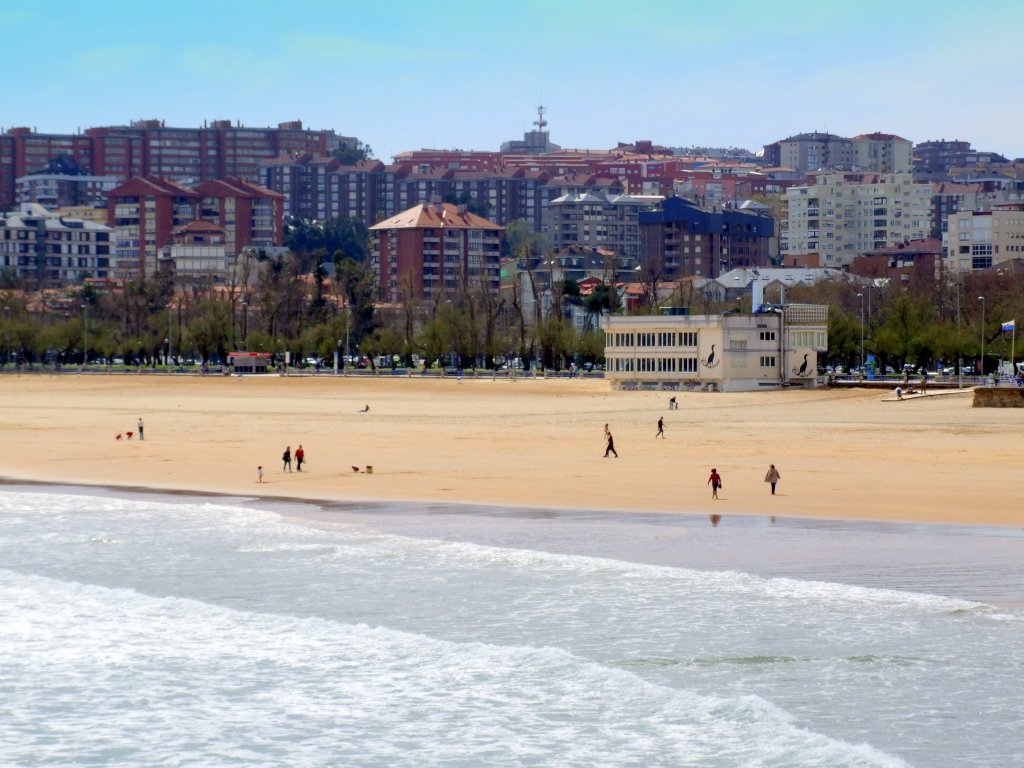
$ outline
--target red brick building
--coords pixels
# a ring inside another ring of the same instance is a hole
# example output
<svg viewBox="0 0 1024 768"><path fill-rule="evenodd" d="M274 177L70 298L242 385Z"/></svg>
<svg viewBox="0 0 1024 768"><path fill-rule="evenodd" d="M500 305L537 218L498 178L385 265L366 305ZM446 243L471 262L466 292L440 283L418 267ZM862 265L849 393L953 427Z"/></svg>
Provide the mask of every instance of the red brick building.
<svg viewBox="0 0 1024 768"><path fill-rule="evenodd" d="M283 245L283 196L257 184L234 177L200 183L194 190L201 195L200 218L221 226L225 232L225 251L232 260L246 247L264 248Z"/></svg>
<svg viewBox="0 0 1024 768"><path fill-rule="evenodd" d="M172 230L196 220L200 198L199 193L163 178L149 176L134 178L108 192L108 225L115 229L114 257L114 269L116 276L126 279L138 279L151 277L156 273L160 249L170 241Z"/></svg>
<svg viewBox="0 0 1024 768"><path fill-rule="evenodd" d="M69 157L86 173L99 176L110 175L122 181L141 176L158 176L192 184L212 179L238 177L254 182L259 180L259 164L283 154L306 153L326 156L342 143L356 143L355 138L337 136L333 130L308 130L298 121L280 123L277 127L252 128L221 120L195 128L167 127L162 120L142 120L127 126L95 127L78 134L40 134L27 127L12 128L0 136L0 211L14 206L16 178L47 168L50 159Z"/></svg>
<svg viewBox="0 0 1024 768"><path fill-rule="evenodd" d="M436 300L468 291L488 290L497 295L500 285L500 245L503 227L452 204L432 203L417 205L370 228L373 239L373 262L382 301L397 302L406 298L408 284L417 299Z"/></svg>

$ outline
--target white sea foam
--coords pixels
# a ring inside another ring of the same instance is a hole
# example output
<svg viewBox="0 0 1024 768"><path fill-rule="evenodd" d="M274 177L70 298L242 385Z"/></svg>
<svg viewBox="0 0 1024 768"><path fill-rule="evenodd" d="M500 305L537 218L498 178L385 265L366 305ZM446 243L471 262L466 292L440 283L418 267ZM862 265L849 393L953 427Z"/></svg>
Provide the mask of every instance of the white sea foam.
<svg viewBox="0 0 1024 768"><path fill-rule="evenodd" d="M751 766L1002 765L1023 749L1024 699L1017 683L1024 660L1018 613L944 597L831 583L649 565L524 549L395 536L353 525L301 526L268 511L200 500L109 499L68 495L1 493L0 660L19 660L0 667L0 708L14 692L10 724L0 717L0 749L43 750L47 764L154 764Z"/></svg>
<svg viewBox="0 0 1024 768"><path fill-rule="evenodd" d="M388 629L232 611L178 598L156 599L126 591L105 589L0 571L0 641L9 664L0 676L11 718L0 724L0 746L14 763L91 763L114 751L121 765L164 765L182 761L221 764L220 756L235 755L251 764L331 765L357 760L359 765L445 765L450 764L604 766L639 765L768 765L895 766L902 762L870 748L845 744L794 726L787 714L756 696L708 697L651 683L555 649L450 643Z"/></svg>

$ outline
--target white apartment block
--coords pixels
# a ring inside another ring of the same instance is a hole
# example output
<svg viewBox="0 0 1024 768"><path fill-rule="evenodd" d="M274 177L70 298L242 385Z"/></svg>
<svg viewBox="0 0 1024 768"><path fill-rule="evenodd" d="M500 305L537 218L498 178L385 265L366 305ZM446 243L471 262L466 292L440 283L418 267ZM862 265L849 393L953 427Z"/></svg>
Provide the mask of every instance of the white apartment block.
<svg viewBox="0 0 1024 768"><path fill-rule="evenodd" d="M96 222L62 217L37 204L24 203L20 211L0 215L0 270L41 287L61 286L81 283L87 277L105 278L111 276L110 268L112 229Z"/></svg>
<svg viewBox="0 0 1024 768"><path fill-rule="evenodd" d="M896 174L857 176L838 174L821 174L817 176L817 183L788 189L786 195L786 211L780 234L780 252L782 256L816 256L820 267L847 268L855 257L876 249L926 237L930 227L931 184L914 182L911 173Z"/></svg>
<svg viewBox="0 0 1024 768"><path fill-rule="evenodd" d="M944 266L946 270L957 272L988 269L1001 263L1015 259L1024 259L1024 202L996 204L991 211L970 211L951 214L947 220L947 230L944 234Z"/></svg>

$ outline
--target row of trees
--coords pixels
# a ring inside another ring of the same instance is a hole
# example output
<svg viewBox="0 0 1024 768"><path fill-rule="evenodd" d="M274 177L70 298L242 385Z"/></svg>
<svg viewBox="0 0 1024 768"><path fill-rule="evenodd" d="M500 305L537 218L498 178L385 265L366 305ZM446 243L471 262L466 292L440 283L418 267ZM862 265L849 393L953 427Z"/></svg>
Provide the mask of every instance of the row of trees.
<svg viewBox="0 0 1024 768"><path fill-rule="evenodd" d="M366 232L355 220L326 222L291 222L287 255L258 254L225 284L174 291L168 275L126 284L122 291L101 294L88 285L46 305L41 296L20 290L0 291L2 360L81 362L87 350L90 359L120 359L152 365L172 360L219 361L236 349L329 359L337 352L367 356L391 355L408 365L416 354L429 365L442 360L454 365L492 367L518 356L527 367L536 359L549 368L603 360L603 339L598 323L602 313L621 311L613 263L603 285L584 297L575 282L556 279L542 285L535 267L546 256L544 240L519 222L509 226L503 248L520 261L519 287L498 292L468 288L430 303L415 299L411 284L400 287L401 300L394 306L379 308ZM1010 270L963 275L960 284L922 285L842 280L788 290L785 301L829 305L829 363L850 368L862 364L862 355L875 355L881 366L955 364L958 358L970 364L979 359L983 343L990 370L998 357L1022 356L1010 350L1011 336L1000 331L1001 323L1024 314L1024 280ZM749 299L719 303L685 285L666 300L661 294L663 275L647 268L636 273L646 297L639 312L656 312L660 304L690 307L695 314L749 308ZM581 331L568 317L579 309L586 320ZM545 293L546 301L529 301Z"/></svg>

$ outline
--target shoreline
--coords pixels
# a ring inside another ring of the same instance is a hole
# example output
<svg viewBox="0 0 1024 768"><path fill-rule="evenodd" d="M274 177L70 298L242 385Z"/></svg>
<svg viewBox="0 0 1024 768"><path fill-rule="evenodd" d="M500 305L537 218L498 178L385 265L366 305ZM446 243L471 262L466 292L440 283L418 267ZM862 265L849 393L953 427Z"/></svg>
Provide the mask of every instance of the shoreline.
<svg viewBox="0 0 1024 768"><path fill-rule="evenodd" d="M1024 441L1020 415L1001 409L971 409L968 397L921 398L908 407L894 405L876 392L819 390L722 394L678 392L679 410L668 412L666 392L612 392L604 381L560 380L521 381L289 378L136 379L75 377L39 379L0 379L0 437L8 447L0 471L9 481L232 497L255 497L312 504L432 504L631 514L702 515L715 514L1013 527L1024 522L1016 487ZM280 451L303 443L309 462L305 472L281 473ZM724 476L723 499L712 502L705 478L712 465ZM603 459L602 424L610 423L621 458ZM144 414L147 440L113 440ZM762 479L770 462L783 474L774 498ZM654 439L657 418L665 417L667 440ZM256 464L263 464L266 483L256 483Z"/></svg>
<svg viewBox="0 0 1024 768"><path fill-rule="evenodd" d="M944 596L1013 611L1023 607L1024 531L1014 526L826 519L725 514L712 521L710 515L604 510L547 510L491 505L321 500L105 486L42 482L23 482L1 478L0 489L15 493L68 495L97 500L109 499L170 504L181 502L230 506L276 515L287 524L324 530L353 527L380 535L557 555L590 557L619 562L711 572L733 572L768 579L787 579Z"/></svg>

